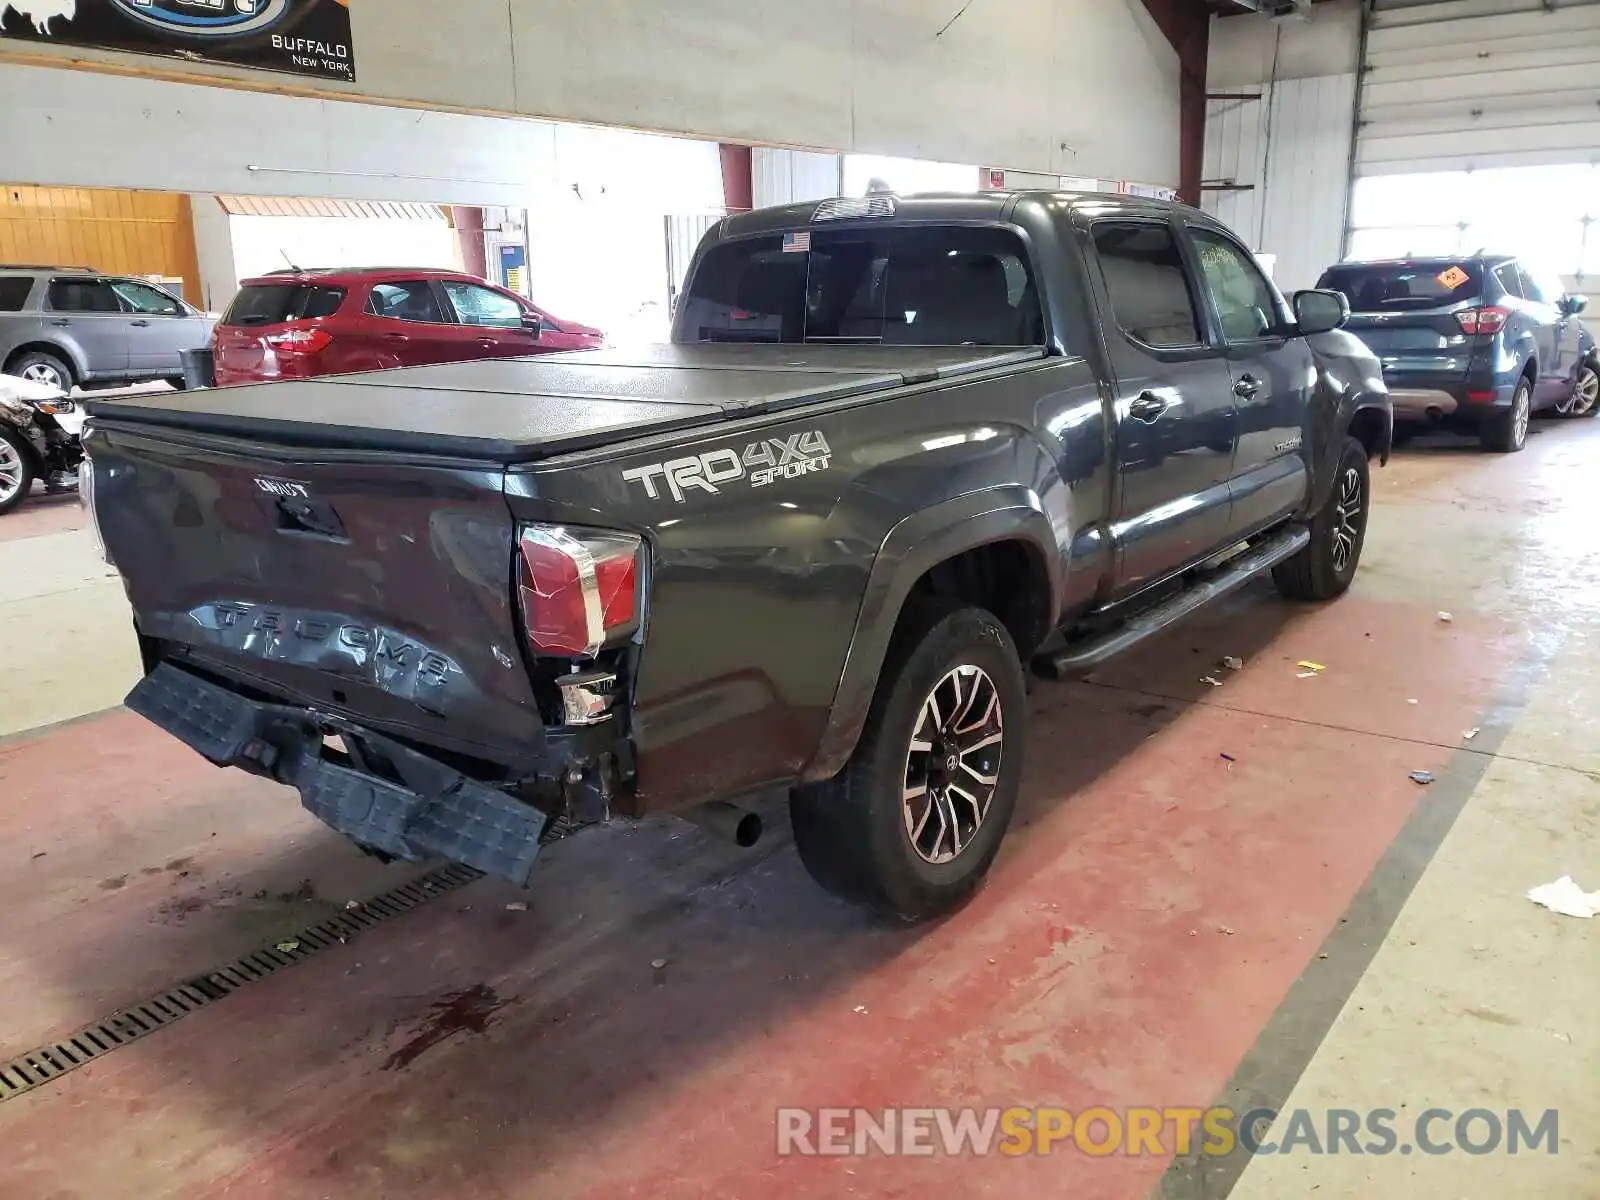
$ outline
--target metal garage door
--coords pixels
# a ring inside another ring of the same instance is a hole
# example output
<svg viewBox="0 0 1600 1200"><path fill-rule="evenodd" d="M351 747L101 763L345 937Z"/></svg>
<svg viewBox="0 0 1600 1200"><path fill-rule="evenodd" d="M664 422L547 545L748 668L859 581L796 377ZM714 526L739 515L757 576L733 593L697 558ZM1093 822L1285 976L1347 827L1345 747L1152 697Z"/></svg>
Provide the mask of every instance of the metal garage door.
<svg viewBox="0 0 1600 1200"><path fill-rule="evenodd" d="M1600 139L1600 0L1376 0L1366 47L1367 70L1361 95L1357 175L1475 170L1488 168L1593 162Z"/></svg>

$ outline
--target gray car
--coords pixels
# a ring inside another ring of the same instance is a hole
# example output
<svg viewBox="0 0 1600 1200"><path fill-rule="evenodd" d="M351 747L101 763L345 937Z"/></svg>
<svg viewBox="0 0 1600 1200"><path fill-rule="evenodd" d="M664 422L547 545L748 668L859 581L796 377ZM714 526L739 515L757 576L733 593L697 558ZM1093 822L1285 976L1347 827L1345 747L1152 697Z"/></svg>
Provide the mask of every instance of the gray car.
<svg viewBox="0 0 1600 1200"><path fill-rule="evenodd" d="M80 268L0 266L0 372L71 390L73 386L111 385L164 379L181 388L183 381L181 351L209 346L215 320L159 286L138 278L98 273Z"/></svg>

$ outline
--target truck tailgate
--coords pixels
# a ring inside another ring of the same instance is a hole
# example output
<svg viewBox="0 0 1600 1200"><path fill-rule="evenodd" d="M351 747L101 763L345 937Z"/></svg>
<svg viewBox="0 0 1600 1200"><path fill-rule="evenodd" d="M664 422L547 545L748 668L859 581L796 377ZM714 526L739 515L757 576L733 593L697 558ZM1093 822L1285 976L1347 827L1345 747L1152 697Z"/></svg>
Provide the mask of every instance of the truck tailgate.
<svg viewBox="0 0 1600 1200"><path fill-rule="evenodd" d="M498 465L407 461L332 461L275 447L190 437L108 421L93 433L94 507L107 549L122 571L141 634L157 640L157 654L258 685L261 692L512 767L532 760L543 746L540 713L521 654L512 590L513 526Z"/></svg>

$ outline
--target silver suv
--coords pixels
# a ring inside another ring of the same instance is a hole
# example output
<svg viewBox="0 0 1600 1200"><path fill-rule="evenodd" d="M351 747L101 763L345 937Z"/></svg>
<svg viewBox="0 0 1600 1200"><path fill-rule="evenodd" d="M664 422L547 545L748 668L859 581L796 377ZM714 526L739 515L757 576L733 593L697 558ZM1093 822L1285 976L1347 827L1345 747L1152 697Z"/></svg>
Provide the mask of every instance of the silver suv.
<svg viewBox="0 0 1600 1200"><path fill-rule="evenodd" d="M180 352L209 346L215 320L149 281L74 268L0 265L0 372L71 390L74 385L106 385L164 379L181 388L184 381Z"/></svg>

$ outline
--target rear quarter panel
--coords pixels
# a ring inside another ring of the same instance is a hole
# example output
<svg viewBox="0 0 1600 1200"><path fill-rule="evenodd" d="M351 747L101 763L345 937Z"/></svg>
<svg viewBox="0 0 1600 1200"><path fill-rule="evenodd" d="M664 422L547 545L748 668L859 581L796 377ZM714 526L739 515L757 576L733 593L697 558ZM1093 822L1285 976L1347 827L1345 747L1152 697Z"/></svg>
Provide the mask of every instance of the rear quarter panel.
<svg viewBox="0 0 1600 1200"><path fill-rule="evenodd" d="M1099 527L1104 518L1105 439L1100 390L1085 362L1056 358L997 376L905 392L874 402L811 406L762 421L729 424L693 441L636 443L623 454L575 456L508 476L508 498L519 519L630 528L644 535L653 550L649 598L632 692L633 733L638 755L638 803L641 811L672 809L794 781L816 758L831 723L856 721L835 706L849 659L853 674L873 684L912 564L882 553L892 531L915 515L965 501L961 511L984 511L983 492L1026 495L1033 538L1045 540L1056 579L1063 580L1077 531ZM715 482L674 491L658 467L698 457Z"/></svg>

